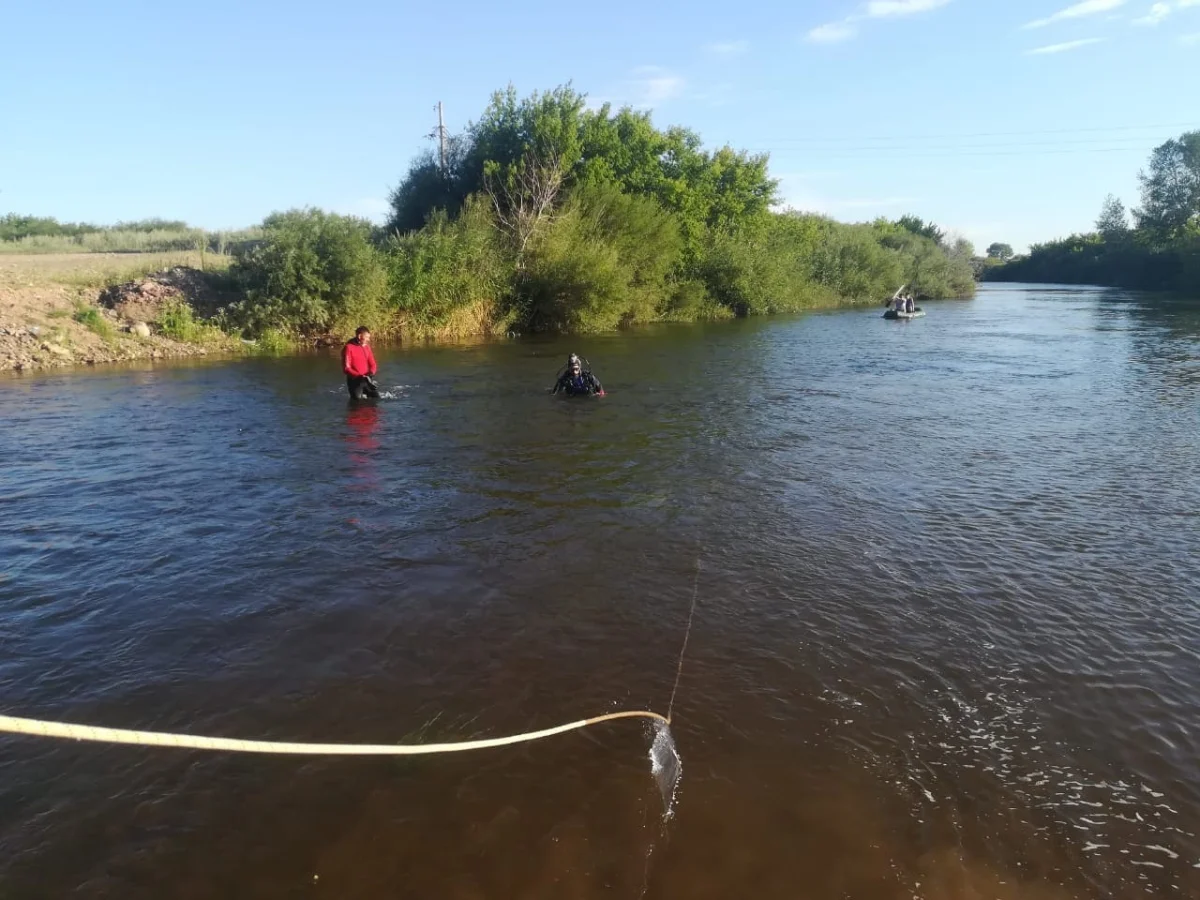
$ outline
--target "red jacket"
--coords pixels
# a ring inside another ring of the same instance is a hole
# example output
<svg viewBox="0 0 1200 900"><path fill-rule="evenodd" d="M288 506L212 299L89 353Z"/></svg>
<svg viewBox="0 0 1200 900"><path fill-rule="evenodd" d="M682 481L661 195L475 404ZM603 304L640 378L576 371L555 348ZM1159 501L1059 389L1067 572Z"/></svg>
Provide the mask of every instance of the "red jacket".
<svg viewBox="0 0 1200 900"><path fill-rule="evenodd" d="M359 377L369 375L375 375L377 371L376 361L369 346L363 346L356 338L347 342L343 350L342 358L345 375Z"/></svg>

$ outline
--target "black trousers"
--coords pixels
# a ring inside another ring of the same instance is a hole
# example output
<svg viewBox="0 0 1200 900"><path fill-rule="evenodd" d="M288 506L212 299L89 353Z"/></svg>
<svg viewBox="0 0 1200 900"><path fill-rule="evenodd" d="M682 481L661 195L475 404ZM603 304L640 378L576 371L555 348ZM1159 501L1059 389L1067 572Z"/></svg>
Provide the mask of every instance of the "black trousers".
<svg viewBox="0 0 1200 900"><path fill-rule="evenodd" d="M370 376L357 376L347 375L347 386L351 399L358 400L369 398L375 399L380 397L380 393L378 388Z"/></svg>

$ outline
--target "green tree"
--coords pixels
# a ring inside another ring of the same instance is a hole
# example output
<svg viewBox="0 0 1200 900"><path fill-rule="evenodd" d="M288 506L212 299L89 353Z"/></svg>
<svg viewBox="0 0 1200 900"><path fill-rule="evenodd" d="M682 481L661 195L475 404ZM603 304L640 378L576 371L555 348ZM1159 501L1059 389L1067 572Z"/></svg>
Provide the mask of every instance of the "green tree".
<svg viewBox="0 0 1200 900"><path fill-rule="evenodd" d="M520 317L527 330L576 332L607 330L635 322L655 320L676 293L670 279L680 257L682 244L677 223L653 198L622 193L615 184L594 184L575 191L558 216L531 241L527 275L519 284Z"/></svg>
<svg viewBox="0 0 1200 900"><path fill-rule="evenodd" d="M1153 150L1148 171L1139 172L1142 207L1134 212L1139 228L1148 230L1162 242L1181 236L1189 225L1200 219L1200 130L1183 134L1180 138L1169 140Z"/></svg>
<svg viewBox="0 0 1200 900"><path fill-rule="evenodd" d="M930 239L939 245L943 245L946 233L931 221L927 223L917 216L909 214L901 217L896 223L902 228L914 234Z"/></svg>
<svg viewBox="0 0 1200 900"><path fill-rule="evenodd" d="M525 330L593 331L653 319L758 314L852 301L873 303L906 281L927 297L969 295L974 285L969 241L949 242L942 228L913 216L872 226L845 226L822 217L774 213L778 183L768 174L768 157L723 147L707 151L696 133L681 127L656 128L648 113L605 106L593 110L570 85L521 98L512 87L494 94L483 115L456 138L445 171L428 153L418 158L392 195L392 235L385 246L391 280L391 304L404 319L438 327L470 309L472 321L507 322ZM485 277L494 265L497 279ZM495 240L481 240L490 229Z"/></svg>
<svg viewBox="0 0 1200 900"><path fill-rule="evenodd" d="M388 276L371 241L373 228L369 221L311 209L305 209L273 214L263 221L264 237L262 244L236 263L232 271L245 290L245 299L226 310L226 323L256 335L268 329L281 329L306 336L322 334L332 330L347 330L361 323L377 329L385 324L383 315Z"/></svg>
<svg viewBox="0 0 1200 900"><path fill-rule="evenodd" d="M972 242L968 239L964 237L957 237L947 254L953 259L964 259L969 261L975 254L975 248Z"/></svg>
<svg viewBox="0 0 1200 900"><path fill-rule="evenodd" d="M450 173L442 173L438 158L431 152L427 151L413 161L406 176L390 195L391 212L386 227L389 232L404 234L421 228L434 210L442 210L457 216L464 198L454 183L455 167L450 167Z"/></svg>
<svg viewBox="0 0 1200 900"><path fill-rule="evenodd" d="M29 237L57 237L61 236L78 238L80 235L102 231L101 227L85 223L63 223L51 217L26 216L12 213L0 217L0 241L14 241Z"/></svg>
<svg viewBox="0 0 1200 900"><path fill-rule="evenodd" d="M1005 261L1010 259L1015 255L1011 244L995 242L988 246L986 253L988 258Z"/></svg>
<svg viewBox="0 0 1200 900"><path fill-rule="evenodd" d="M1108 194L1103 203L1100 214L1095 224L1096 230L1108 241L1116 241L1124 238L1128 231L1128 222L1125 207L1115 195Z"/></svg>
<svg viewBox="0 0 1200 900"><path fill-rule="evenodd" d="M1142 206L1134 212L1135 227L1129 228L1125 207L1111 193L1105 200L1095 226L1097 231L1032 246L1028 255L1014 260L1003 266L989 268L984 274L987 280L1051 282L1110 285L1151 290L1200 291L1200 132L1191 132L1158 146L1152 153L1147 169L1139 173Z"/></svg>
<svg viewBox="0 0 1200 900"><path fill-rule="evenodd" d="M407 334L432 334L443 330L461 331L452 327L457 318L477 332L504 332L512 322L508 303L513 277L513 256L503 244L491 207L483 197L468 198L459 216L453 220L443 209L433 212L422 229L405 234L392 234L384 244L385 263L389 273L390 308L398 314L400 328Z"/></svg>
<svg viewBox="0 0 1200 900"><path fill-rule="evenodd" d="M577 186L611 182L628 194L650 196L676 216L691 259L695 259L708 228L740 228L756 221L760 224L776 198L777 184L767 173L767 156L743 153L727 147L706 153L697 134L684 128L655 129L648 114L624 108L614 113L609 105L588 111L585 97L568 86L520 99L512 87L496 93L479 121L472 123L457 143L448 172L442 175L429 157L419 159L393 193L391 224L400 232L418 227L434 208L444 208L453 215L471 193L488 192L499 217L520 247L527 244L533 232Z"/></svg>

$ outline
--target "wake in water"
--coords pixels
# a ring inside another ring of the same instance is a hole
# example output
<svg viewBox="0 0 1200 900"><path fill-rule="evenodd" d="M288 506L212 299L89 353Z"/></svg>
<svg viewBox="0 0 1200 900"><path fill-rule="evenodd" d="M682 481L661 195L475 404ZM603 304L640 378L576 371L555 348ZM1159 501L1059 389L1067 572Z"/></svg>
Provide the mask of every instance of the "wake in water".
<svg viewBox="0 0 1200 900"><path fill-rule="evenodd" d="M663 805L663 812L658 831L658 838L666 838L667 824L673 817L676 804L677 792L682 773L682 763L671 732L670 726L683 669L683 664L694 619L698 594L700 570L700 553L698 548L692 599L668 709L667 721L655 721L653 725L653 737L649 753L652 775L658 788ZM640 897L644 898L649 888L650 871L657 840L652 836L647 846L642 889Z"/></svg>
<svg viewBox="0 0 1200 900"><path fill-rule="evenodd" d="M642 889L640 898L644 898L649 888L649 881L652 862L658 840L667 838L667 824L674 814L677 790L682 772L682 765L668 723L655 721L653 725L653 738L649 753L651 772L659 791L663 805L663 813L656 832L652 832L646 850Z"/></svg>
<svg viewBox="0 0 1200 900"><path fill-rule="evenodd" d="M664 822L673 816L677 788L682 774L682 765L668 724L656 721L653 726L654 736L650 750L651 771L662 798L664 811Z"/></svg>
<svg viewBox="0 0 1200 900"><path fill-rule="evenodd" d="M664 806L664 822L673 816L676 791L682 772L682 765L669 727L673 716L675 701L682 675L684 659L694 621L700 574L700 553L698 548L696 560L692 599L679 657L675 679L670 699L666 722L654 722L654 736L650 751L651 771L661 794Z"/></svg>
<svg viewBox="0 0 1200 900"><path fill-rule="evenodd" d="M414 385L407 385L401 384L386 388L380 388L380 392L378 397L368 399L391 400L400 399L406 397ZM346 389L343 385L329 390L329 394L346 396Z"/></svg>

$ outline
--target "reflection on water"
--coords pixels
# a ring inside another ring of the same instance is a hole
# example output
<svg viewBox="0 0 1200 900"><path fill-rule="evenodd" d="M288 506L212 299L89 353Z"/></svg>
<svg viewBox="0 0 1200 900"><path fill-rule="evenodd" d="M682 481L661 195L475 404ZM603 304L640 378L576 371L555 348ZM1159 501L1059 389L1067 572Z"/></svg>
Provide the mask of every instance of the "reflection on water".
<svg viewBox="0 0 1200 900"><path fill-rule="evenodd" d="M436 760L252 759L0 738L0 896L575 897L1038 898L1200 896L1200 477L1200 319L1193 304L1100 289L1002 286L968 303L930 304L928 318L898 327L871 310L641 331L570 342L515 342L379 352L387 402L349 406L334 357L53 375L0 381L0 675L6 712L127 727L289 740L436 741L524 732L616 709L667 710L695 581L696 546L705 547L694 627L670 735L622 722L522 747ZM601 401L548 397L553 373L572 349L589 356L610 394ZM667 737L687 765L672 777Z"/></svg>
<svg viewBox="0 0 1200 900"><path fill-rule="evenodd" d="M374 456L381 446L378 436L380 409L375 403L359 403L349 401L346 419L347 430L345 437L350 452L349 458L357 483L350 487L351 492L370 492L378 488L380 483Z"/></svg>

